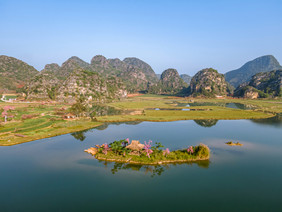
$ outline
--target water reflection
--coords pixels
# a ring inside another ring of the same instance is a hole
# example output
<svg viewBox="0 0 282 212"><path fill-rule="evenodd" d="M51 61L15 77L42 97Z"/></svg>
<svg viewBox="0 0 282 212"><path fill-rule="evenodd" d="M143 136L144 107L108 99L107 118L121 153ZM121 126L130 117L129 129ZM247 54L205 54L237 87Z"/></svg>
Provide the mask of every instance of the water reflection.
<svg viewBox="0 0 282 212"><path fill-rule="evenodd" d="M225 106L225 107L239 109L246 110L250 110L258 108L252 105L248 105L239 103L227 103Z"/></svg>
<svg viewBox="0 0 282 212"><path fill-rule="evenodd" d="M155 110L159 111L159 110L174 111L205 111L209 109L196 109L184 108L180 109L182 108L149 108L145 110Z"/></svg>
<svg viewBox="0 0 282 212"><path fill-rule="evenodd" d="M227 105L224 103L219 103L205 102L192 102L194 103L189 103L190 106L219 106L224 107Z"/></svg>
<svg viewBox="0 0 282 212"><path fill-rule="evenodd" d="M210 161L208 160L204 160L202 161L198 161L183 163L175 163L160 165L148 165L134 164L122 163L103 161L98 161L102 163L103 163L106 168L111 170L111 172L113 175L120 171L121 170L126 170L142 172L145 174L149 174L151 177L160 176L167 170L168 170L173 166L177 166L181 165L184 166L186 165L191 166L195 164L202 168L209 168Z"/></svg>
<svg viewBox="0 0 282 212"><path fill-rule="evenodd" d="M108 128L108 126L113 125L119 125L123 124L130 125L137 125L143 122L141 121L132 121L128 122L118 122L104 123L104 124L97 127L94 129L100 130L104 130Z"/></svg>
<svg viewBox="0 0 282 212"><path fill-rule="evenodd" d="M85 134L85 133L89 131L91 129L87 129L87 130L80 131L72 133L70 134L76 139L82 141L84 141L86 137Z"/></svg>
<svg viewBox="0 0 282 212"><path fill-rule="evenodd" d="M182 107L199 106L216 106L232 108L237 109L248 110L255 109L258 107L253 106L253 105L237 103L225 103L215 102L217 103L209 102L197 102L189 103L184 103L176 102L177 106L178 107Z"/></svg>
<svg viewBox="0 0 282 212"><path fill-rule="evenodd" d="M265 119L257 119L251 120L252 122L263 125L269 125L277 127L281 127L282 125L282 113L280 113L273 117Z"/></svg>
<svg viewBox="0 0 282 212"><path fill-rule="evenodd" d="M137 125L143 122L139 121L131 121L129 122L117 122L105 123L99 126L94 128L94 129L101 130L105 130L111 125L119 125L123 124L130 125ZM88 129L86 130L80 131L71 133L70 135L71 135L76 139L82 141L84 141L86 138L85 132L86 133L92 129Z"/></svg>
<svg viewBox="0 0 282 212"><path fill-rule="evenodd" d="M44 211L73 211L90 211L94 209L102 211L125 211L124 205L119 204L127 197L127 208L133 208L138 211L166 211L171 211L171 207L176 211L186 211L188 206L182 203L188 200L194 203L189 205L190 211L281 211L281 194L282 186L281 181L282 173L281 166L282 160L281 147L282 128L269 125L261 125L249 120L225 120L219 121L216 127L208 128L198 126L193 120L187 121L165 122L144 122L138 125L127 125L111 126L105 131L91 130L85 134L87 138L83 142L77 141L69 134L47 139L25 143L16 146L0 147L0 185L1 211L34 211L36 207ZM211 163L202 161L197 164L171 164L157 168L153 167L138 167L130 168L114 167L114 163L108 163L106 168L103 162L99 162L83 150L96 144L126 137L135 138L142 141L150 139L154 141L160 141L167 147L173 150L189 145L197 145L201 142L211 147ZM136 207L136 199L143 199L145 194L150 199L155 199L142 207ZM227 141L239 142L245 145L241 147L225 145ZM103 204L109 199L114 200L113 204Z"/></svg>
<svg viewBox="0 0 282 212"><path fill-rule="evenodd" d="M217 119L204 119L200 120L194 120L194 122L203 127L211 127L216 125L218 121Z"/></svg>
<svg viewBox="0 0 282 212"><path fill-rule="evenodd" d="M92 105L91 111L95 111L95 115L98 116L103 116L118 115L122 114L122 111L121 110L117 110L116 108L105 105Z"/></svg>

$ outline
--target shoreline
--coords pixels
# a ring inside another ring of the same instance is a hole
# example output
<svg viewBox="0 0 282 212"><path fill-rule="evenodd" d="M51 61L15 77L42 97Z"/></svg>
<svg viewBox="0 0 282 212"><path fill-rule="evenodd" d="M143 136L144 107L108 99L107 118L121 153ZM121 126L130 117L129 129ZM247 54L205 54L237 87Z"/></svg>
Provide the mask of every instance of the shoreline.
<svg viewBox="0 0 282 212"><path fill-rule="evenodd" d="M92 155L96 159L100 161L107 161L120 163L142 165L156 165L176 163L184 163L209 160L210 156L210 150L208 146L204 144L200 143L199 145L186 147L187 148L170 151L169 148L165 148L160 142L156 142L155 145L152 145L152 141L147 142L149 143L144 142L144 144L140 143L139 140L135 140L123 139L124 140L115 141L109 144L96 145L96 147L91 147L83 151Z"/></svg>
<svg viewBox="0 0 282 212"><path fill-rule="evenodd" d="M260 117L244 118L240 117L236 118L220 118L222 119L212 118L200 117L196 118L192 117L190 118L168 119L161 119L161 117L157 120L145 119L140 115L142 117L134 118L125 117L125 119L107 120L99 121L99 117L98 119L93 126L84 126L80 128L71 130L67 130L67 128L62 132L57 132L54 130L53 134L52 131L47 134L49 135L44 136L44 135L36 137L37 136L31 137L27 135L24 137L16 139L17 140L22 140L18 142L14 141L10 143L1 144L1 140L0 142L0 146L11 146L20 144L33 141L59 136L81 131L86 130L92 129L100 126L106 123L128 122L140 121L145 122L171 122L178 121L199 120L206 120L204 119L213 120L239 120L260 119L265 119L274 117L277 115L271 114L271 115L267 113L265 117ZM110 116L103 116L104 119Z"/></svg>
<svg viewBox="0 0 282 212"><path fill-rule="evenodd" d="M146 162L140 162L128 160L114 159L112 159L100 157L93 156L96 157L94 158L101 161L105 161L121 163L131 164L140 165L161 165L165 164L182 163L190 162L203 161L208 161L209 159L209 157L205 158L194 159L184 160L170 160L155 162L150 163Z"/></svg>
<svg viewBox="0 0 282 212"><path fill-rule="evenodd" d="M92 129L100 126L104 124L105 123L100 123L93 126L89 127L84 127L77 129L65 132L59 133L54 132L54 134L53 135L39 136L39 138L33 139L32 138L27 136L23 138L27 138L25 139L21 139L24 140L24 141L4 144L1 144L1 140L0 143L0 147L3 146L3 147L7 146L11 146L18 145L25 143L39 140L43 139L50 138L63 135L70 134L76 132ZM29 138L31 139L28 139Z"/></svg>
<svg viewBox="0 0 282 212"><path fill-rule="evenodd" d="M261 117L251 117L245 118L241 117L235 118L218 118L202 117L194 118L196 117L190 118L185 118L165 119L161 119L161 118L157 120L158 119L153 120L155 119L134 118L124 117L124 120L122 116L121 119L112 120L101 120L101 122L103 121L103 123L109 123L124 122L139 121L146 122L144 121L151 122L170 122L179 121L198 120L241 120L260 119L265 119L274 117L278 114L273 114L269 115ZM113 116L104 116L104 118L111 117L115 117ZM98 121L99 123L99 119L98 117Z"/></svg>

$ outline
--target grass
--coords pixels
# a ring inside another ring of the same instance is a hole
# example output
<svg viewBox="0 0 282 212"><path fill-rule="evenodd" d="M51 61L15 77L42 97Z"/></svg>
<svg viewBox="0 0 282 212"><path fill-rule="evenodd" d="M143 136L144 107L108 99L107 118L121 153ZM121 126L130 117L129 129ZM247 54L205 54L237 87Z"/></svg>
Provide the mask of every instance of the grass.
<svg viewBox="0 0 282 212"><path fill-rule="evenodd" d="M87 129L96 127L101 125L103 123L97 122L92 122L89 120L80 120L78 121L70 121L53 123L51 122L47 122L43 124L40 125L36 125L35 127L27 129L27 128L22 130L16 131L10 131L5 133L1 133L0 136L0 145L3 146L9 146L22 143L36 140L44 138L52 137L64 134L80 131ZM26 137L19 137L15 135L19 133L25 136Z"/></svg>
<svg viewBox="0 0 282 212"><path fill-rule="evenodd" d="M208 119L224 119L228 120L233 119L259 119L273 117L274 115L273 113L269 113L258 111L243 110L228 108L218 107L212 106L214 107L209 107L204 110L187 111L169 110L145 110L143 115L124 115L106 116L98 117L97 120L101 122L109 122L132 121L170 121L185 120ZM202 109L204 107L197 107Z"/></svg>
<svg viewBox="0 0 282 212"><path fill-rule="evenodd" d="M156 95L144 95L140 96L134 97L121 102L110 103L109 106L124 110L143 110L143 115L120 115L99 117L97 121L106 122L135 121L169 121L184 120L207 119L257 119L268 118L282 112L282 103L281 99L277 100L269 99L258 100L240 99L234 99L230 98L226 99L210 99L184 98ZM191 109L195 109L195 111L181 111L165 110L166 109L175 109L188 108L179 106L188 104L192 102L209 104L212 106L200 106L188 107ZM226 103L238 103L256 107L252 110L244 110L225 107ZM151 108L159 108L164 110L147 110ZM221 106L214 106L219 105Z"/></svg>
<svg viewBox="0 0 282 212"><path fill-rule="evenodd" d="M247 99L194 99L195 102L202 102L221 103L237 103L254 106L259 110L265 112L277 113L281 113L282 111L282 99L253 99L255 100Z"/></svg>
<svg viewBox="0 0 282 212"><path fill-rule="evenodd" d="M110 106L120 109L138 109L155 108L173 108L171 100L147 100L140 97L136 97L128 101L118 102L107 104Z"/></svg>
<svg viewBox="0 0 282 212"><path fill-rule="evenodd" d="M22 143L40 139L74 132L96 127L103 124L99 122L91 122L90 119L70 120L72 121L64 120L58 115L56 115L55 111L57 108L70 107L66 105L43 105L36 103L32 104L28 103L23 104L21 103L0 103L2 107L6 105L11 105L15 107L15 110L10 113L15 116L11 121L5 122L7 123L2 122L0 126L0 146L8 146ZM34 118L23 120L20 118L25 114L37 114Z"/></svg>

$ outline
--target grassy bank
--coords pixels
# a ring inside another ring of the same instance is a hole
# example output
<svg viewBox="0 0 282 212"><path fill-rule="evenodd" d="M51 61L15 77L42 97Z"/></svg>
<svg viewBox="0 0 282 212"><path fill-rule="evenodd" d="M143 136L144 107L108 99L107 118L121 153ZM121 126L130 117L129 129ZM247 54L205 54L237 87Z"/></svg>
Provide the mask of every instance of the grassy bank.
<svg viewBox="0 0 282 212"><path fill-rule="evenodd" d="M144 110L143 115L122 115L108 116L98 117L96 121L103 122L110 122L133 121L149 121L158 122L166 121L189 120L212 119L230 120L241 119L256 119L269 118L275 115L272 113L268 113L257 111L246 111L228 108L212 107L214 108L210 110L200 111L183 111L161 110Z"/></svg>
<svg viewBox="0 0 282 212"><path fill-rule="evenodd" d="M27 123L18 124L19 130L13 130L16 128L5 128L0 131L0 146L9 146L36 140L70 133L84 130L96 127L104 124L100 122L92 122L89 120L78 120L76 121L60 121L56 122L50 121L43 122L42 124L37 124L32 127L28 127L24 128L22 127ZM33 120L39 121L37 118Z"/></svg>

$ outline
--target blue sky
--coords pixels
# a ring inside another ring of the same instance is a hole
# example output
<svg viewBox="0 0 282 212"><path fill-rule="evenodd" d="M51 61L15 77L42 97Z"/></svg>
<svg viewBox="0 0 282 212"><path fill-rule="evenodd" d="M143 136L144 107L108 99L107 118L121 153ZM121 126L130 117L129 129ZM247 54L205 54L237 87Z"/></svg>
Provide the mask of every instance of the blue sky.
<svg viewBox="0 0 282 212"><path fill-rule="evenodd" d="M169 1L139 0L77 1L65 1L61 0L51 1L26 1L0 0L0 55L6 55L16 57L41 70L45 64L54 62L60 65L71 56L77 56L88 62L97 54L101 54L109 58L123 58L131 56L137 57L149 63L157 74L168 68L175 68L181 73L186 73L192 75L203 68L212 67L223 73L238 68L248 61L263 55L272 54L282 63L282 0L268 0L264 1L256 0L199 0L189 1L173 0Z"/></svg>

